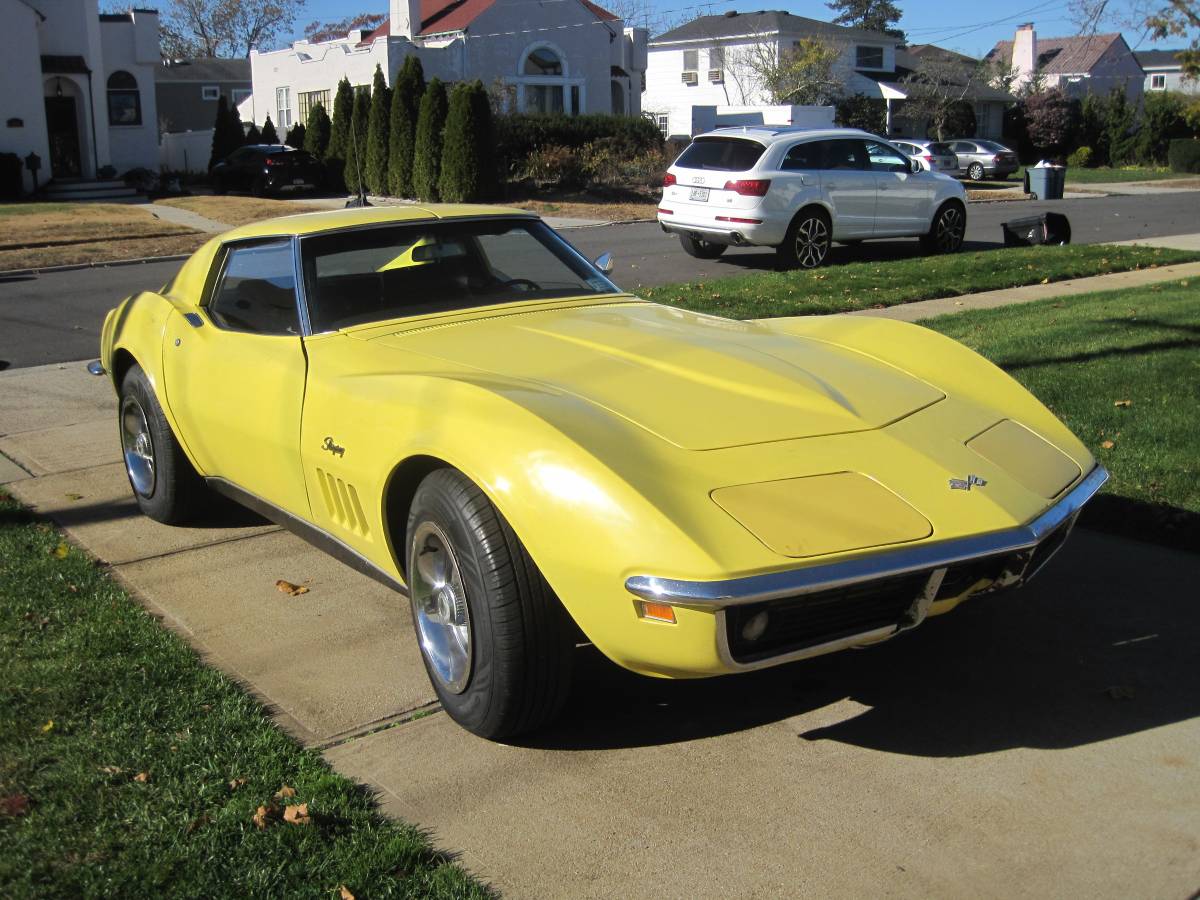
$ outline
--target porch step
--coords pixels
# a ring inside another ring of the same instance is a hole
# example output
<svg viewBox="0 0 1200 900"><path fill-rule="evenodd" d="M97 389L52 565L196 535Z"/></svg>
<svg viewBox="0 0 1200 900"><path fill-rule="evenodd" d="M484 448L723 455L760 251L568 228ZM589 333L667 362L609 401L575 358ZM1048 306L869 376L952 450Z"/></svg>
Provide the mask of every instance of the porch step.
<svg viewBox="0 0 1200 900"><path fill-rule="evenodd" d="M120 180L112 179L110 180L83 180L55 181L46 187L46 194L50 200L87 200L135 198L139 195L137 190L126 185Z"/></svg>

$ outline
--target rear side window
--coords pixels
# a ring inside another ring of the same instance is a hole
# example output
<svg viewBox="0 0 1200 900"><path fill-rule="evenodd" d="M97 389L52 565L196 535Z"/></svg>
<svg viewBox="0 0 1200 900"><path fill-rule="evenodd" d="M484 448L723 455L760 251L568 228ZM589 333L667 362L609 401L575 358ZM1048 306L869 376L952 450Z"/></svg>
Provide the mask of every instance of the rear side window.
<svg viewBox="0 0 1200 900"><path fill-rule="evenodd" d="M833 170L868 170L870 167L863 141L856 139L837 139L819 142L824 146L826 168Z"/></svg>
<svg viewBox="0 0 1200 900"><path fill-rule="evenodd" d="M934 143L929 145L929 149L932 154L939 155L949 155L955 153L951 145L947 143Z"/></svg>
<svg viewBox="0 0 1200 900"><path fill-rule="evenodd" d="M764 146L754 141L743 139L718 137L720 138L701 138L694 141L678 158L676 165L685 168L716 171L737 172L746 171L752 168L765 150Z"/></svg>
<svg viewBox="0 0 1200 900"><path fill-rule="evenodd" d="M234 246L227 251L225 264L208 309L215 324L227 330L272 335L300 334L296 301L292 246L290 240L250 245Z"/></svg>
<svg viewBox="0 0 1200 900"><path fill-rule="evenodd" d="M810 141L798 144L790 148L781 164L781 170L818 170L824 168L823 153L823 145L828 142Z"/></svg>

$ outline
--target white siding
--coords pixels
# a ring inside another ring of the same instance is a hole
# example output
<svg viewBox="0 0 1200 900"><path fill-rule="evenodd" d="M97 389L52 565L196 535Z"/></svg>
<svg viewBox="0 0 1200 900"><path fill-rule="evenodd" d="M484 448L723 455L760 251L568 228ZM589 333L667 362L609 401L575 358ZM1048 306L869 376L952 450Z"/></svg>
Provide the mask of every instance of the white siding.
<svg viewBox="0 0 1200 900"><path fill-rule="evenodd" d="M31 152L42 160L42 167L38 174L40 184L47 182L49 174L49 148L47 136L38 36L38 17L33 10L16 0L0 0L0 12L7 26L0 31L0 83L14 88L5 91L3 118L0 122L0 152L15 154L23 160ZM23 170L24 190L29 191L33 186L29 173ZM10 119L20 120L22 125L9 127L6 122Z"/></svg>

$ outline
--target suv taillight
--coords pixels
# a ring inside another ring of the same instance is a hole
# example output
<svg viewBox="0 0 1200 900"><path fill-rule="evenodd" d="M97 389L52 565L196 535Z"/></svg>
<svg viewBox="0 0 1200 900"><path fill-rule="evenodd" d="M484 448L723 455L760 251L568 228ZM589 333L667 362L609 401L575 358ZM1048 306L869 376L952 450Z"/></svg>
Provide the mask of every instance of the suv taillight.
<svg viewBox="0 0 1200 900"><path fill-rule="evenodd" d="M723 189L733 191L742 196L756 196L760 197L765 196L771 183L769 179L760 179L756 180L749 180L727 181Z"/></svg>
<svg viewBox="0 0 1200 900"><path fill-rule="evenodd" d="M671 173L667 173L663 179L663 187L667 187L675 185L677 182L676 176Z"/></svg>
<svg viewBox="0 0 1200 900"><path fill-rule="evenodd" d="M277 158L268 156L264 161L266 166L272 166L281 165L283 161Z"/></svg>

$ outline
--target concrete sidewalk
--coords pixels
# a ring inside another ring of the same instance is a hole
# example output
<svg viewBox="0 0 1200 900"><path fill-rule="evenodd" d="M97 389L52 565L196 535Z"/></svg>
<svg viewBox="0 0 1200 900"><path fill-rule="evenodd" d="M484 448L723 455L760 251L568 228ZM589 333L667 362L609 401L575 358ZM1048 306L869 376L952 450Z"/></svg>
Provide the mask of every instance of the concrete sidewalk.
<svg viewBox="0 0 1200 900"><path fill-rule="evenodd" d="M1184 896L1200 882L1200 666L1200 609L1190 599L1200 575L1200 557L1081 531L1037 582L1017 594L977 600L883 646L716 681L670 682L632 676L582 648L569 714L552 729L521 744L494 744L472 737L439 712L413 720L413 713L437 709L416 648L406 601L274 527L246 516L204 529L168 528L142 517L133 503L119 456L114 395L106 379L92 378L80 363L0 372L0 479L19 499L52 518L213 663L241 680L276 710L279 723L346 773L379 790L385 810L431 831L434 842L511 896L672 898L883 894L902 897ZM290 598L273 587L277 579L309 583L310 593Z"/></svg>

